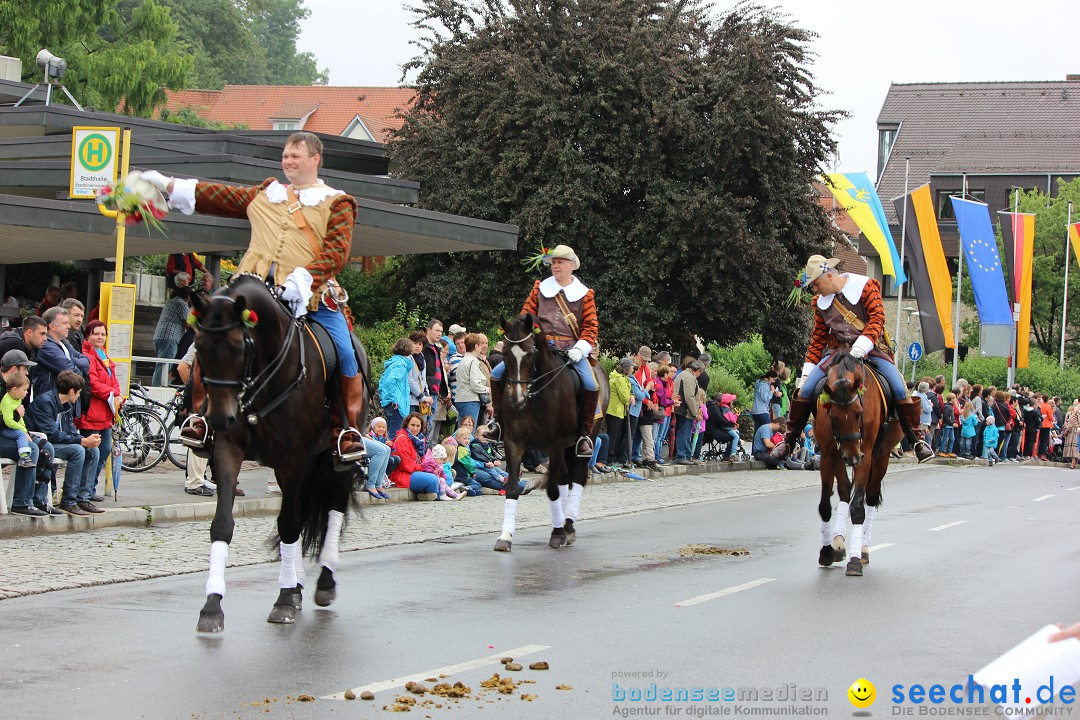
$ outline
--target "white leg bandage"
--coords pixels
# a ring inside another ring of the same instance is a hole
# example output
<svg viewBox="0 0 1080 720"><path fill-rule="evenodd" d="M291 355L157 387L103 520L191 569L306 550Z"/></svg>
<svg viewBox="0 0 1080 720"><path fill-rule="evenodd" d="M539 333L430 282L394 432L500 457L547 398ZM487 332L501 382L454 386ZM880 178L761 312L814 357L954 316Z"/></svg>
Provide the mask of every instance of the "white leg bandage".
<svg viewBox="0 0 1080 720"><path fill-rule="evenodd" d="M339 558L339 540L344 517L343 513L331 510L328 515L326 536L322 548L319 559L320 564L332 572L336 571Z"/></svg>
<svg viewBox="0 0 1080 720"><path fill-rule="evenodd" d="M296 576L296 584L303 586L307 585L306 577L306 573L304 565L302 550L299 545L300 541L298 541L294 567Z"/></svg>
<svg viewBox="0 0 1080 720"><path fill-rule="evenodd" d="M225 593L225 571L228 555L228 543L219 540L211 543L210 566L205 591L205 595L217 594L224 597Z"/></svg>
<svg viewBox="0 0 1080 720"><path fill-rule="evenodd" d="M296 559L300 552L300 539L290 545L283 542L279 542L279 546L281 558L279 570L279 588L290 589L296 586L297 582L296 563Z"/></svg>
<svg viewBox="0 0 1080 720"><path fill-rule="evenodd" d="M832 530L832 521L822 521L821 526L821 532L822 546L830 545L833 537Z"/></svg>
<svg viewBox="0 0 1080 720"><path fill-rule="evenodd" d="M562 499L550 500L550 504L553 527L557 529L563 527L565 523L565 517L563 507Z"/></svg>
<svg viewBox="0 0 1080 720"><path fill-rule="evenodd" d="M836 513L833 536L846 536L847 529L847 525L850 515L850 506L848 502L839 502L837 506Z"/></svg>
<svg viewBox="0 0 1080 720"><path fill-rule="evenodd" d="M565 516L576 523L579 518L580 514L580 505L584 487L576 483L571 486Z"/></svg>
<svg viewBox="0 0 1080 720"><path fill-rule="evenodd" d="M502 529L502 534L512 536L516 528L516 515L517 499L506 499L504 503L504 515Z"/></svg>
<svg viewBox="0 0 1080 720"><path fill-rule="evenodd" d="M872 506L867 506L865 509L865 517L863 525L863 545L870 546L872 539L872 525L876 512L876 508Z"/></svg>
<svg viewBox="0 0 1080 720"><path fill-rule="evenodd" d="M861 558L861 550L863 543L863 525L853 525L852 532L851 542L848 550L849 558Z"/></svg>
<svg viewBox="0 0 1080 720"><path fill-rule="evenodd" d="M570 492L570 485L559 485L560 500L562 503L564 516L568 517L567 510L569 504Z"/></svg>

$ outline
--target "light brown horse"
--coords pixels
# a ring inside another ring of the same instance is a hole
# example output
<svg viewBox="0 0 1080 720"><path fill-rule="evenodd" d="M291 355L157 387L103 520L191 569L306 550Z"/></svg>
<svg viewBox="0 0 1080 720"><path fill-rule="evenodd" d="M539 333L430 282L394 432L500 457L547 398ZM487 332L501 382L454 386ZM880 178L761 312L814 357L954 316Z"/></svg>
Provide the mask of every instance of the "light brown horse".
<svg viewBox="0 0 1080 720"><path fill-rule="evenodd" d="M818 510L822 521L822 544L818 562L824 568L844 559L846 526L849 515L853 525L846 575L862 576L864 565L868 564L873 519L881 500L881 485L889 463L891 450L904 434L900 422L889 415L882 383L863 362L844 351L837 351L832 358L822 392L817 400L814 430L821 457L822 492ZM835 525L829 523L832 517L831 497L835 480L839 500ZM848 467L854 470L853 481L848 478Z"/></svg>

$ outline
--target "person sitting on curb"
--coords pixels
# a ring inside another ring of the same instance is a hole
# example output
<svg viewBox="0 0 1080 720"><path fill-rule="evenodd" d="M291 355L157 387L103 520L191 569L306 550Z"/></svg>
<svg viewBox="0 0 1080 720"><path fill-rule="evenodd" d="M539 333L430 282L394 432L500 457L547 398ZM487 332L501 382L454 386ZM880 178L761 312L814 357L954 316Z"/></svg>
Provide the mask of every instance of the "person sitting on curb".
<svg viewBox="0 0 1080 720"><path fill-rule="evenodd" d="M782 434L787 432L786 423L782 418L773 418L770 422L759 427L755 433L752 446L752 456L754 460L764 462L769 469L777 469L781 463L781 459L772 456L772 451L779 444L774 441L774 436L778 433Z"/></svg>

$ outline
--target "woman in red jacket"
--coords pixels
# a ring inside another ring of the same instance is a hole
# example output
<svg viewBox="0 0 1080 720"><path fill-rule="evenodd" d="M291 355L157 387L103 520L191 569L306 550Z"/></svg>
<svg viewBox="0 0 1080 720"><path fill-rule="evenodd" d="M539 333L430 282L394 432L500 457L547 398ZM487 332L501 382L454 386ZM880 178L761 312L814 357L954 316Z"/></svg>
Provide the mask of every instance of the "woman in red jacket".
<svg viewBox="0 0 1080 720"><path fill-rule="evenodd" d="M395 486L407 488L416 493L438 493L438 477L431 473L422 471L421 464L427 449L423 429L425 425L423 418L419 413L411 413L403 420L403 425L393 441L392 454L400 458L399 464L390 475L390 480Z"/></svg>
<svg viewBox="0 0 1080 720"><path fill-rule="evenodd" d="M96 487L97 480L112 449L111 433L115 412L123 401L113 361L106 355L107 328L101 321L93 320L86 327L86 337L82 349L83 354L90 359L90 387L91 401L88 411L74 421L84 436L99 434L101 438L98 467L91 471L95 483L92 494L101 499Z"/></svg>

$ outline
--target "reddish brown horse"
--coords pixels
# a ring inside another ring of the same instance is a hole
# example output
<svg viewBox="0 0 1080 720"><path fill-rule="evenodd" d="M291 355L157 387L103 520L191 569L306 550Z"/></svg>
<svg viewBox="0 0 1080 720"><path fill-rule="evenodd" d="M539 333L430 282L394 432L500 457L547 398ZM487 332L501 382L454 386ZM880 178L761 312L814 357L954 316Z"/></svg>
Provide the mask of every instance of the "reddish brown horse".
<svg viewBox="0 0 1080 720"><path fill-rule="evenodd" d="M882 383L863 362L844 351L838 351L830 364L822 393L818 396L814 429L821 456L821 472L822 489L819 512L822 522L822 545L819 555L819 565L826 567L844 559L846 526L849 514L853 527L846 575L862 576L864 565L868 564L873 519L881 500L881 485L890 460L890 452L903 435L903 429L896 417L890 420ZM829 523L832 516L831 498L834 480L837 486L839 500L835 525ZM854 471L854 480L849 480L847 470L850 466Z"/></svg>

